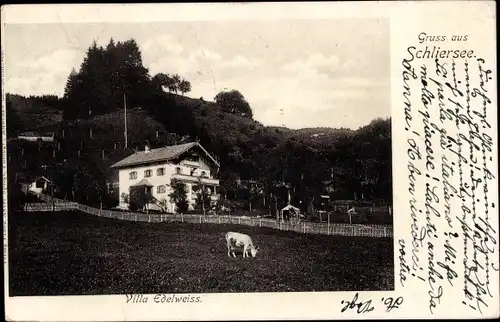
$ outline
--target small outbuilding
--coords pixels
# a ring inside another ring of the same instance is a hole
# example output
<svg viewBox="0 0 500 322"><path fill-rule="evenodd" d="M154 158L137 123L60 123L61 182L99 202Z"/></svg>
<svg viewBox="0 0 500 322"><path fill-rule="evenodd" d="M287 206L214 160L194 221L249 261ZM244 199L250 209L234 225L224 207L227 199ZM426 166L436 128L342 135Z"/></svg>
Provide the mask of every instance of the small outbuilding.
<svg viewBox="0 0 500 322"><path fill-rule="evenodd" d="M299 220L301 216L300 209L292 205L288 205L281 209L280 214L280 219L283 221L297 221Z"/></svg>
<svg viewBox="0 0 500 322"><path fill-rule="evenodd" d="M30 192L41 193L47 190L50 183L50 180L43 176L37 176L33 177L27 177L20 180L21 186L22 191L26 193Z"/></svg>

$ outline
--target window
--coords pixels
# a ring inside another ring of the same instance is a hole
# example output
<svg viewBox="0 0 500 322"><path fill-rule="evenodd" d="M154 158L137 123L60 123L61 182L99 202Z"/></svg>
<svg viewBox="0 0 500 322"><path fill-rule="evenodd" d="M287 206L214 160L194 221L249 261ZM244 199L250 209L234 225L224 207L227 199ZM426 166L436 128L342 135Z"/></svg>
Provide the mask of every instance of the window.
<svg viewBox="0 0 500 322"><path fill-rule="evenodd" d="M180 167L177 167L176 170L176 174L181 174L182 172Z"/></svg>
<svg viewBox="0 0 500 322"><path fill-rule="evenodd" d="M36 188L44 188L45 186L45 181L41 180L37 180L39 181L36 181Z"/></svg>
<svg viewBox="0 0 500 322"><path fill-rule="evenodd" d="M163 176L165 173L165 168L161 168L157 169L157 176Z"/></svg>
<svg viewBox="0 0 500 322"><path fill-rule="evenodd" d="M157 187L157 193L165 193L166 191L166 187L163 185L161 185Z"/></svg>
<svg viewBox="0 0 500 322"><path fill-rule="evenodd" d="M206 171L202 171L201 173L201 177L207 177Z"/></svg>
<svg viewBox="0 0 500 322"><path fill-rule="evenodd" d="M144 177L151 177L152 175L152 170L148 170L150 169L144 171Z"/></svg>
<svg viewBox="0 0 500 322"><path fill-rule="evenodd" d="M129 179L137 179L137 172L133 171L134 172L130 172L129 177Z"/></svg>

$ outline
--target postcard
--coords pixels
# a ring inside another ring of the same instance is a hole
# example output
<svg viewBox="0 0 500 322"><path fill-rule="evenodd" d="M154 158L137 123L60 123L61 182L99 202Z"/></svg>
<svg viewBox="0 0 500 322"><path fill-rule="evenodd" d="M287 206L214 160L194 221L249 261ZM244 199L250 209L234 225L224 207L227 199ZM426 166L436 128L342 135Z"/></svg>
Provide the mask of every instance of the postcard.
<svg viewBox="0 0 500 322"><path fill-rule="evenodd" d="M372 2L3 5L2 10L2 126L5 320L12 321L113 321L279 320L499 318L497 82L495 1Z"/></svg>

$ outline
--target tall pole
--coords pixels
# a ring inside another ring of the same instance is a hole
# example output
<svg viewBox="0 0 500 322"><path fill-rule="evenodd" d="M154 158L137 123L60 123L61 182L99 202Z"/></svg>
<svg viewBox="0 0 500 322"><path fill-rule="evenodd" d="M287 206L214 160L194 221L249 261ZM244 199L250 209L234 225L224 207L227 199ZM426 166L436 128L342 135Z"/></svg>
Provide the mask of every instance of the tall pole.
<svg viewBox="0 0 500 322"><path fill-rule="evenodd" d="M330 212L328 212L328 218L327 231L327 235L331 234L330 233Z"/></svg>
<svg viewBox="0 0 500 322"><path fill-rule="evenodd" d="M124 131L125 147L126 148L128 147L127 134L127 111L126 100L126 96L124 92L124 112L125 110L124 117L124 123L125 127Z"/></svg>

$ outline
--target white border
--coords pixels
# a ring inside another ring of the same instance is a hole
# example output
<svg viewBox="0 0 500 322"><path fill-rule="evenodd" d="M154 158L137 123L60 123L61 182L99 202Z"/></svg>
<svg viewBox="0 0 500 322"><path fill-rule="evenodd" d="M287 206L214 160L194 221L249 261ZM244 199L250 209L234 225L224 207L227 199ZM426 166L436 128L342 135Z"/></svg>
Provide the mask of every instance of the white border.
<svg viewBox="0 0 500 322"><path fill-rule="evenodd" d="M305 19L327 19L377 17L389 17L391 28L391 76L393 135L393 162L395 166L394 187L394 213L399 214L403 209L406 196L397 194L405 190L404 174L396 169L402 157L402 123L400 62L408 45L417 44L416 35L422 31L433 33L466 33L471 35L470 45L476 51L481 51L495 63L492 67L496 72L495 47L495 3L491 1L382 2L316 3L184 4L62 5L32 5L18 6L10 5L2 7L2 23L54 23L183 21ZM340 313L340 300L352 300L353 292L298 293L207 294L203 296L203 304L194 306L187 305L141 304L125 304L125 296L82 296L5 298L6 319L20 320L57 321L90 320L94 321L115 320L191 320L293 319L406 318L441 318L446 317L467 318L480 317L458 303L461 292L460 286L441 303L440 308L434 316L430 315L427 306L425 288L414 287L401 289L396 282L396 290L392 292L359 292L360 298L379 303L381 297L404 296L406 305L387 314L379 304L372 314L359 315L354 312ZM409 236L409 219L395 214L395 239ZM4 185L6 170L5 136L2 136ZM498 305L489 310L483 317L498 316ZM396 270L400 269L396 244L395 255ZM498 298L498 276L495 281L495 297ZM7 284L8 273L6 268L4 277ZM498 227L498 210L495 221ZM498 173L496 163L493 172ZM8 197L4 189L4 201ZM2 92L2 107L5 102ZM2 121L5 115L2 108ZM496 116L493 122L496 128ZM1 127L5 131L5 122ZM6 237L4 224L4 242Z"/></svg>

